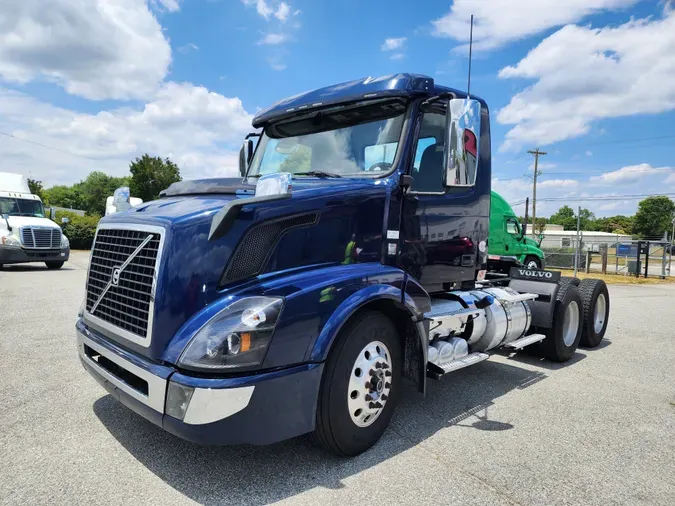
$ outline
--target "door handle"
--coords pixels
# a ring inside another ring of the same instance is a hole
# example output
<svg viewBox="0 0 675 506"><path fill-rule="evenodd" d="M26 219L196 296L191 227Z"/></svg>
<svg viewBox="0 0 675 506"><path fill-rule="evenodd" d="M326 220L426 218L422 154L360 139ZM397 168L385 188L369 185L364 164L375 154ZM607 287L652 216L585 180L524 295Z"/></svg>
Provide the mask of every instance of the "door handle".
<svg viewBox="0 0 675 506"><path fill-rule="evenodd" d="M505 245L505 250L508 251L509 250L509 246L507 245Z"/></svg>

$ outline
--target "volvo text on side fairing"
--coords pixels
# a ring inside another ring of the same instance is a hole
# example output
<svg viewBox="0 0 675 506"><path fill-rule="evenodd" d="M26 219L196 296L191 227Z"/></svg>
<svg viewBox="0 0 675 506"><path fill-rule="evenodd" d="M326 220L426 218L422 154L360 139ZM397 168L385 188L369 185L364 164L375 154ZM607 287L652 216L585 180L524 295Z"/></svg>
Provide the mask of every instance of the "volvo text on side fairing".
<svg viewBox="0 0 675 506"><path fill-rule="evenodd" d="M297 95L258 113L240 153L240 177L175 183L157 200L102 219L94 242L81 312L76 326L79 355L83 365L115 398L157 425L185 439L205 444L270 443L307 433L327 449L340 455L355 455L374 445L388 425L400 395L402 378L412 380L423 394L428 380L486 360L494 349L505 346L515 351L529 345L551 360L568 361L580 343L597 347L606 332L610 299L603 281L567 279L520 267L503 276L487 272L491 187L490 113L485 101L439 84L427 76L403 74L353 81Z"/></svg>

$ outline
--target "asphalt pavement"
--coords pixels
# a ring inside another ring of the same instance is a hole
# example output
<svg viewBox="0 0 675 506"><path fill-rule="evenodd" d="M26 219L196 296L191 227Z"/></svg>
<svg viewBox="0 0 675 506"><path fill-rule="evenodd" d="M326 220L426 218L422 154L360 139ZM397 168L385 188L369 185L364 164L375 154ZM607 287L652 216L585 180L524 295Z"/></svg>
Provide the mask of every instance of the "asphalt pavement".
<svg viewBox="0 0 675 506"><path fill-rule="evenodd" d="M567 365L554 364L525 354L498 353L485 362L430 383L426 399L407 385L393 422L383 439L365 455L347 460L334 457L311 445L306 436L268 447L199 447L164 432L117 403L81 368L75 352L74 325L84 290L87 255L79 252L60 271L49 271L41 265L8 267L0 275L0 504L266 504L278 501L290 504L338 504L595 505L675 505L675 285L610 286L611 314L606 343L596 350L580 350Z"/></svg>

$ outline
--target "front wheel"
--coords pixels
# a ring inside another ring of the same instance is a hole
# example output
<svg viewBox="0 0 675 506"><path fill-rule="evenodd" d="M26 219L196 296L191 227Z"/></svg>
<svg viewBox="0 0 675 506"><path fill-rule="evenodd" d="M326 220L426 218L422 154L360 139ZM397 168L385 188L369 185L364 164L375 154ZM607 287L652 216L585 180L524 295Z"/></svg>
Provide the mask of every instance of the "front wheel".
<svg viewBox="0 0 675 506"><path fill-rule="evenodd" d="M527 256L525 260L524 264L527 269L532 269L536 270L541 269L542 265L542 264L541 260L537 257L533 256Z"/></svg>
<svg viewBox="0 0 675 506"><path fill-rule="evenodd" d="M376 443L383 434L391 419L399 396L402 364L402 348L397 331L391 320L380 312L362 312L346 325L339 335L326 364L319 395L316 423L313 439L327 450L341 456L355 456L365 451Z"/></svg>
<svg viewBox="0 0 675 506"><path fill-rule="evenodd" d="M59 269L64 265L64 262L62 261L55 261L53 262L45 262L46 265L48 269L52 270Z"/></svg>

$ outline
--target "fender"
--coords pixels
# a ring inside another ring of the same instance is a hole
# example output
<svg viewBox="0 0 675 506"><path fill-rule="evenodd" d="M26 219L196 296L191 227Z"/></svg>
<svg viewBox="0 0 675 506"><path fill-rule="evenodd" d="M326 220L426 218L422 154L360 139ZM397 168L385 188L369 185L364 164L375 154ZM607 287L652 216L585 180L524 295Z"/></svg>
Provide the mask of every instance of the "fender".
<svg viewBox="0 0 675 506"><path fill-rule="evenodd" d="M327 359L330 350L342 327L350 318L355 313L361 308L368 304L378 300L391 300L406 308L411 318L415 318L419 313L414 305L414 301L399 288L392 285L378 284L362 288L351 295L334 311L324 326L313 347L310 357L310 361L323 361Z"/></svg>

